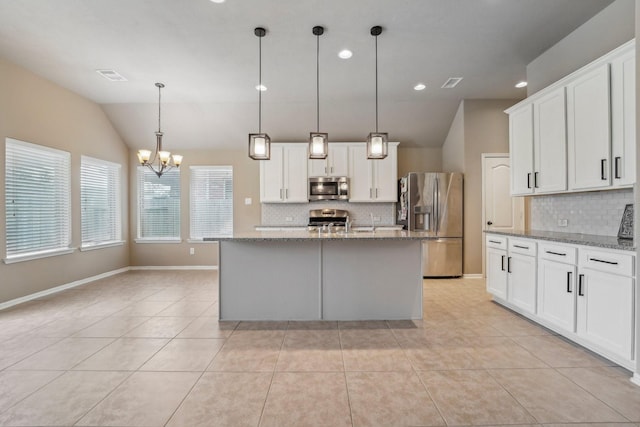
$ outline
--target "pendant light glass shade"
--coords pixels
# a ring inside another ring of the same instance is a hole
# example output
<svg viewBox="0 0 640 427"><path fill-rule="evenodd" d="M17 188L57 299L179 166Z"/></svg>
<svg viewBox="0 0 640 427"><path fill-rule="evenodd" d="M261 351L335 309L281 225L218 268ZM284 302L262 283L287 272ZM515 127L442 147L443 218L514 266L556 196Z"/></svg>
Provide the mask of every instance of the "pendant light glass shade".
<svg viewBox="0 0 640 427"><path fill-rule="evenodd" d="M271 138L265 133L261 133L261 102L262 90L258 89L259 99L259 120L258 133L253 133L249 134L249 157L255 160L270 160L270 150ZM258 88L262 88L261 73L261 40L266 34L266 30L261 27L254 28L254 33L259 39L259 81Z"/></svg>
<svg viewBox="0 0 640 427"><path fill-rule="evenodd" d="M367 139L367 159L383 159L387 157L388 149L388 133L383 133L378 131L378 60L377 37L382 33L382 27L378 26L373 26L370 31L371 35L375 37L375 111L376 128L375 132L370 133Z"/></svg>
<svg viewBox="0 0 640 427"><path fill-rule="evenodd" d="M376 132L374 133L370 133L367 139L367 159L383 159L387 157L388 151L388 133L383 133Z"/></svg>
<svg viewBox="0 0 640 427"><path fill-rule="evenodd" d="M314 26L312 31L316 38L317 43L316 56L316 101L317 123L317 128L316 132L310 132L308 155L309 159L323 159L327 158L328 152L328 133L323 133L319 131L319 36L324 33L324 28L321 26Z"/></svg>
<svg viewBox="0 0 640 427"><path fill-rule="evenodd" d="M166 171L173 168L179 168L183 157L175 154L172 156L170 152L162 150L162 140L163 134L161 131L161 89L166 86L162 83L155 83L155 85L158 89L158 131L155 132L156 138L156 149L152 156L152 151L144 149L138 150L137 154L138 160L140 165L149 167L159 178Z"/></svg>

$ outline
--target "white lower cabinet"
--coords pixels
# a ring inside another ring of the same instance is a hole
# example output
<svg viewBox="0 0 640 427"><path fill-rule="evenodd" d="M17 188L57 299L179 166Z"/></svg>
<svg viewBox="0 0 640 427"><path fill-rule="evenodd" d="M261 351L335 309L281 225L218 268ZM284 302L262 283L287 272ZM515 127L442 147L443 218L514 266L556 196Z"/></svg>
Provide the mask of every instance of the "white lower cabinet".
<svg viewBox="0 0 640 427"><path fill-rule="evenodd" d="M487 234L487 291L496 296L496 301L505 305L606 357L628 368L634 367L635 331L635 256L625 251L613 250L524 239L510 238L500 235ZM523 254L532 251L516 248L530 246L535 249L536 242L538 246L535 256ZM504 259L506 265L503 272L502 265Z"/></svg>
<svg viewBox="0 0 640 427"><path fill-rule="evenodd" d="M487 291L497 297L507 301L525 311L535 314L536 308L536 243L529 240L514 240L501 237L492 236L487 238Z"/></svg>
<svg viewBox="0 0 640 427"><path fill-rule="evenodd" d="M581 254L577 290L577 326L576 331L579 336L605 350L627 359L633 359L634 327L634 280L631 276L633 270L632 255L615 255L608 252L599 253L590 249L587 254ZM622 270L616 274L609 272L613 267ZM625 268L624 263L630 267Z"/></svg>
<svg viewBox="0 0 640 427"><path fill-rule="evenodd" d="M553 245L541 243L539 248L538 277L538 316L546 321L567 332L571 333L575 331L575 309L576 259L574 247L559 245Z"/></svg>

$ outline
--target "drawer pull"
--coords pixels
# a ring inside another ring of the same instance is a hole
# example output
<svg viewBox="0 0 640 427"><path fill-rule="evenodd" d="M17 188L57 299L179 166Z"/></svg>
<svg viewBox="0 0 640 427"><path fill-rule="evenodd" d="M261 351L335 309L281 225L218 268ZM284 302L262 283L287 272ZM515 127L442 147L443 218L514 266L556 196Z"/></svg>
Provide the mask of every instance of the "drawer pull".
<svg viewBox="0 0 640 427"><path fill-rule="evenodd" d="M490 243L499 244L503 243L502 242L493 240L489 240Z"/></svg>
<svg viewBox="0 0 640 427"><path fill-rule="evenodd" d="M578 295L580 296L584 296L583 289L584 274L579 274L578 285Z"/></svg>
<svg viewBox="0 0 640 427"><path fill-rule="evenodd" d="M603 263L611 265L618 265L618 262L603 260L595 258L589 258L589 261L591 261Z"/></svg>
<svg viewBox="0 0 640 427"><path fill-rule="evenodd" d="M571 280L572 272L567 272L567 291L568 293L572 293L571 282Z"/></svg>
<svg viewBox="0 0 640 427"><path fill-rule="evenodd" d="M501 258L501 271L505 271L504 263L505 257L505 255L502 255Z"/></svg>
<svg viewBox="0 0 640 427"><path fill-rule="evenodd" d="M514 247L522 249L527 249L528 251L529 247L526 246L516 245L514 243Z"/></svg>
<svg viewBox="0 0 640 427"><path fill-rule="evenodd" d="M549 250L545 251L546 253L555 255L560 256L566 256L566 253L562 253L551 251L547 251Z"/></svg>

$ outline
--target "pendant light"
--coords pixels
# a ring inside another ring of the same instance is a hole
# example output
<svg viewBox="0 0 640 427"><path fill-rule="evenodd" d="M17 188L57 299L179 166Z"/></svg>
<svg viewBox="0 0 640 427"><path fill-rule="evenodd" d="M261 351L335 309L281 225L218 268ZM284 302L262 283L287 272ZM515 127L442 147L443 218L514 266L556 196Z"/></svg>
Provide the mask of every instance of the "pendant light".
<svg viewBox="0 0 640 427"><path fill-rule="evenodd" d="M155 83L159 93L158 98L158 131L155 132L156 138L156 149L152 160L151 157L151 151L143 149L138 151L137 154L140 165L149 167L158 177L161 177L164 172L173 168L179 168L182 161L183 156L175 154L172 157L171 153L162 149L162 140L163 134L161 131L161 89L166 86L162 83Z"/></svg>
<svg viewBox="0 0 640 427"><path fill-rule="evenodd" d="M375 37L375 97L376 119L376 123L375 132L369 133L367 140L367 159L383 159L387 157L388 143L388 133L383 133L378 131L378 57L377 38L382 32L382 27L378 26L373 26L370 31L371 35Z"/></svg>
<svg viewBox="0 0 640 427"><path fill-rule="evenodd" d="M319 38L324 32L324 28L321 26L314 26L312 30L313 33L316 37L316 91L316 103L317 121L316 132L311 132L309 140L309 159L323 159L327 158L328 152L328 134L319 132Z"/></svg>
<svg viewBox="0 0 640 427"><path fill-rule="evenodd" d="M259 84L257 88L259 95L259 120L258 133L249 133L249 157L256 160L270 160L270 145L271 141L269 135L261 132L261 96L263 89L261 78L261 40L266 34L266 30L261 27L254 28L254 34L259 38Z"/></svg>

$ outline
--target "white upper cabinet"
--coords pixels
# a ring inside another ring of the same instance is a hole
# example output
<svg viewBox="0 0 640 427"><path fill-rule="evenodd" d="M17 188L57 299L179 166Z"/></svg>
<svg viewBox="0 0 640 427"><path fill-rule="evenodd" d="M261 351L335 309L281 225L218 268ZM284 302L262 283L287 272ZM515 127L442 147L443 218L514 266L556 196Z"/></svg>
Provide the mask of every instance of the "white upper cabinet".
<svg viewBox="0 0 640 427"><path fill-rule="evenodd" d="M271 144L271 159L260 161L260 167L261 203L308 203L307 186L307 145L302 143L297 144Z"/></svg>
<svg viewBox="0 0 640 427"><path fill-rule="evenodd" d="M308 171L309 177L338 176L348 176L349 171L348 152L348 144L334 143L329 143L329 149L327 159L309 159L308 164Z"/></svg>
<svg viewBox="0 0 640 427"><path fill-rule="evenodd" d="M538 194L559 192L567 189L567 154L565 88L562 87L552 91L534 102L534 167L533 182L534 192Z"/></svg>
<svg viewBox="0 0 640 427"><path fill-rule="evenodd" d="M612 172L613 186L619 187L632 186L635 181L636 167L635 163L636 143L635 116L635 51L629 49L611 61L611 97L612 119Z"/></svg>
<svg viewBox="0 0 640 427"><path fill-rule="evenodd" d="M361 143L349 145L349 154L350 202L397 202L397 147L398 143L389 143L387 158L379 160L371 160L367 159L366 150L366 144Z"/></svg>
<svg viewBox="0 0 640 427"><path fill-rule="evenodd" d="M635 42L632 40L575 72L508 109L511 162L511 195L525 195L598 190L633 186L635 181Z"/></svg>
<svg viewBox="0 0 640 427"><path fill-rule="evenodd" d="M574 190L584 190L604 188L610 185L610 145L611 147L609 65L605 63L581 75L567 85L567 116L569 160L568 164L569 180L569 189Z"/></svg>
<svg viewBox="0 0 640 427"><path fill-rule="evenodd" d="M533 104L527 104L509 113L510 158L511 162L511 195L527 195L533 193L532 177L533 173Z"/></svg>

